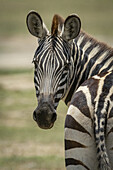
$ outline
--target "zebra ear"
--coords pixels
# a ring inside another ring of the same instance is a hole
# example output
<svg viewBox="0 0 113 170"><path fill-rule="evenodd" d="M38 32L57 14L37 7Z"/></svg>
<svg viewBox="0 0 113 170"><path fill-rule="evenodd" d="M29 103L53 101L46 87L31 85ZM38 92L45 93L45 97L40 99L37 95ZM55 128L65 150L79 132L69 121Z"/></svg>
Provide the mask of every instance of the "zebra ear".
<svg viewBox="0 0 113 170"><path fill-rule="evenodd" d="M42 38L43 38L47 35L48 31L45 25L42 20L42 19L39 14L34 11L32 11L29 13L28 14L26 19L27 27L29 31L32 35L37 37L41 39Z"/></svg>
<svg viewBox="0 0 113 170"><path fill-rule="evenodd" d="M65 21L64 23L64 27L62 31L62 36L64 40L68 41L73 39L77 37L80 31L81 26L81 22L79 17L77 15L73 14L69 16L68 16Z"/></svg>

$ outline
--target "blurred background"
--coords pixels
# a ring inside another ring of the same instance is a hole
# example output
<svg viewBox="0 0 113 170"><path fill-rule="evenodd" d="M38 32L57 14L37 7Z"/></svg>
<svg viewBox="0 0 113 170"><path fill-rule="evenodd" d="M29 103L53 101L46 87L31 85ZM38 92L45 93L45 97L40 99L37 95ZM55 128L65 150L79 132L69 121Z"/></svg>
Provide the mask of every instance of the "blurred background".
<svg viewBox="0 0 113 170"><path fill-rule="evenodd" d="M48 28L50 31L52 18L54 14L58 14L66 18L70 14L77 13L81 19L82 25L82 29L96 38L101 41L105 42L109 45L113 47L113 0L50 0L31 0L0 0L0 170L64 170L64 146L63 142L64 134L64 124L67 108L63 102L61 101L57 110L58 118L56 122L54 127L50 130L45 130L39 129L35 123L32 118L32 113L35 108L37 104L35 95L35 91L33 81L33 67L32 60L35 50L37 46L37 39L30 35L26 27L26 16L30 10L36 10L40 14Z"/></svg>

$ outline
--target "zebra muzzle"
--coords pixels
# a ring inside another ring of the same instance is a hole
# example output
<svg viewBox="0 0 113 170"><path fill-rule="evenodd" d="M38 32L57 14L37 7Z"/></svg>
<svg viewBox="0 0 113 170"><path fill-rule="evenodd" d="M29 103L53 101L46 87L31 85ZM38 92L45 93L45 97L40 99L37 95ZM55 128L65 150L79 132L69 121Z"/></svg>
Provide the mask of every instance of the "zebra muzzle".
<svg viewBox="0 0 113 170"><path fill-rule="evenodd" d="M55 120L56 122L57 115L55 110L53 106L48 102L40 102L38 106L33 113L33 118L37 123L40 128L45 129L49 129L53 127Z"/></svg>

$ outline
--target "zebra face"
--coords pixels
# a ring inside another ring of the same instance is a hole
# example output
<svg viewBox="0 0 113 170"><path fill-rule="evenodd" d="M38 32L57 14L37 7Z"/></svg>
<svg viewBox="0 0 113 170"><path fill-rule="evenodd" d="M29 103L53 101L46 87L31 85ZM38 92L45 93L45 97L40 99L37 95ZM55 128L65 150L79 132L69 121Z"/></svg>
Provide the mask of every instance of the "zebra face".
<svg viewBox="0 0 113 170"><path fill-rule="evenodd" d="M72 15L68 17L65 21L60 17L57 15L54 16L52 25L51 34L49 34L49 32L46 27L41 18L40 15L35 12L30 12L27 17L27 23L28 29L32 35L38 37L38 47L36 51L33 59L34 67L35 67L34 72L34 80L38 105L34 112L33 113L33 117L34 119L37 123L40 128L47 129L52 128L57 117L56 110L57 107L59 102L64 96L71 83L73 77L74 71L74 60L75 48L73 43L73 39L79 34L80 30L80 20L77 15Z"/></svg>
<svg viewBox="0 0 113 170"><path fill-rule="evenodd" d="M74 64L73 57L69 57L71 56L71 50L70 45L64 42L61 38L48 36L45 40L41 41L39 46L36 52L33 60L35 68L34 71L34 80L36 92L36 94L38 101L38 106L35 110L33 116L36 121L40 127L45 128L47 128L52 127L56 119L56 109L60 99L63 98L70 84L72 77L74 69ZM64 51L63 47L67 48L65 50L67 51ZM60 45L63 44L62 46Z"/></svg>

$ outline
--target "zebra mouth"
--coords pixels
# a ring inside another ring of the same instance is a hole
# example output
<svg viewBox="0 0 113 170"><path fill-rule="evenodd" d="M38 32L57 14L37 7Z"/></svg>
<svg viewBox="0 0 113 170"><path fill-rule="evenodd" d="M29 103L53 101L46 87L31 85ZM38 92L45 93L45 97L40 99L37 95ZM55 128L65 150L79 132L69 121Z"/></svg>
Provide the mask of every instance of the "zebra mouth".
<svg viewBox="0 0 113 170"><path fill-rule="evenodd" d="M42 122L37 119L38 120L35 120L38 126L42 129L51 129L54 125L55 120L52 124L52 122L44 122L46 121Z"/></svg>
<svg viewBox="0 0 113 170"><path fill-rule="evenodd" d="M35 119L33 114L33 119L34 119L39 127L43 129L51 129L54 125L55 122L57 118L57 115L54 114L50 121L43 119L42 121L41 119L38 115L37 118L36 117Z"/></svg>
<svg viewBox="0 0 113 170"><path fill-rule="evenodd" d="M43 129L48 130L46 129L51 129L54 125L54 123L53 123L49 125L45 124L47 125L41 125L37 123L40 128Z"/></svg>

